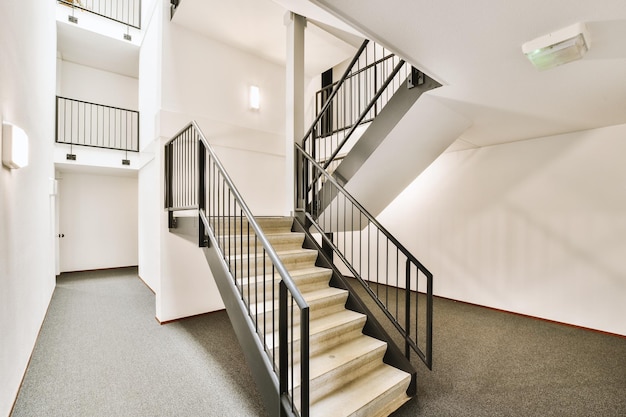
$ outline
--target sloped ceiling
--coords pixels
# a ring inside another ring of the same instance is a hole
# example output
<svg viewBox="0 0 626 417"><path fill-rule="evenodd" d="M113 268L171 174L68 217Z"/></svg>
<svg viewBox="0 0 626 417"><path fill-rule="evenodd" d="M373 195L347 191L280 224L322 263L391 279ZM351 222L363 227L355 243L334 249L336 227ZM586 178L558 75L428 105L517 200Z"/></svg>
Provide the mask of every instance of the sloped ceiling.
<svg viewBox="0 0 626 417"><path fill-rule="evenodd" d="M378 0L311 0L316 4L362 31L369 37L385 45L445 85L435 94L451 107L471 118L475 124L461 136L461 146L482 146L618 124L626 123L626 2L619 0L578 1L564 0L514 0L497 2L492 0L386 0L383 8ZM544 71L537 71L521 52L521 44L577 22L586 22L591 36L591 49L582 60Z"/></svg>
<svg viewBox="0 0 626 417"><path fill-rule="evenodd" d="M286 43L286 29L284 18L288 10L279 4L270 0L234 0L230 1L214 0L182 0L173 18L173 22L186 27L203 35L264 58L275 63L283 65L285 61ZM308 24L306 33L305 66L307 75L312 76L317 75L338 63L353 56L356 50L354 46L331 35L314 24ZM348 26L334 18L334 22L350 30ZM319 11L318 7L310 6Z"/></svg>

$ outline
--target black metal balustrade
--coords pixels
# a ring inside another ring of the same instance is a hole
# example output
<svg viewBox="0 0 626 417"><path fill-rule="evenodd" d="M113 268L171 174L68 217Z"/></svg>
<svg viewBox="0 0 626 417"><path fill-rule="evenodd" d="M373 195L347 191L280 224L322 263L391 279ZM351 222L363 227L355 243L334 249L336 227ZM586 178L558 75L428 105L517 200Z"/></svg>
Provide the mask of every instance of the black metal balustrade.
<svg viewBox="0 0 626 417"><path fill-rule="evenodd" d="M137 152L139 151L139 112L120 108L71 99L57 96L56 105L56 143Z"/></svg>
<svg viewBox="0 0 626 417"><path fill-rule="evenodd" d="M57 0L59 3L97 15L126 25L137 29L141 29L141 13L142 9L141 0Z"/></svg>
<svg viewBox="0 0 626 417"><path fill-rule="evenodd" d="M199 217L199 246L217 248L221 259L229 270L229 276L257 336L258 345L265 355L275 382L284 415L309 416L309 308L283 264L269 242L216 155L196 123L192 122L165 144L165 195L170 227L175 225L174 213L181 210L197 209Z"/></svg>
<svg viewBox="0 0 626 417"><path fill-rule="evenodd" d="M302 145L306 152L319 162L323 163L324 168L328 167L339 154L360 125L372 121L379 113L404 82L412 68L397 56L381 46L366 40L362 45L344 73L340 80L316 92L316 116L312 125L303 140Z"/></svg>
<svg viewBox="0 0 626 417"><path fill-rule="evenodd" d="M300 146L296 144L296 171L298 175L296 187L297 211L304 215L307 229L312 226L322 245L332 250L336 263L341 264L346 275L354 277L364 292L369 295L382 314L397 332L393 340L400 341L399 346L404 345L405 355L411 361L411 351L416 352L420 359L432 370L432 363L433 275L392 235L372 216L311 156Z"/></svg>

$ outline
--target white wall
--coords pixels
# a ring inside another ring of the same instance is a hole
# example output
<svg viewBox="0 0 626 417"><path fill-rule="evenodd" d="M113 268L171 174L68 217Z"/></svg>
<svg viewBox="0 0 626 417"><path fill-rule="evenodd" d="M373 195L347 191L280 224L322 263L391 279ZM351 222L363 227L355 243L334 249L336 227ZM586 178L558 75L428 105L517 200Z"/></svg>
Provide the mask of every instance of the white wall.
<svg viewBox="0 0 626 417"><path fill-rule="evenodd" d="M157 294L160 292L161 258L160 240L163 233L167 233L167 229L162 230L160 218L163 212L162 185L159 174L159 159L153 159L140 170L138 174L138 252L139 277Z"/></svg>
<svg viewBox="0 0 626 417"><path fill-rule="evenodd" d="M161 67L162 45L161 33L162 29L164 7L160 3L153 10L153 14L149 21L149 25L144 28L145 33L139 56L138 104L140 112L140 150L144 150L155 143L153 142L159 137L158 126L158 117L161 106Z"/></svg>
<svg viewBox="0 0 626 417"><path fill-rule="evenodd" d="M57 75L59 80L57 94L63 97L133 110L138 110L138 79L58 59L59 63L57 67L60 71Z"/></svg>
<svg viewBox="0 0 626 417"><path fill-rule="evenodd" d="M276 135L279 141L284 137L285 99L285 68L265 60L200 35L175 24L175 20L163 24L163 49L162 70L163 84L162 97L163 109L175 113L184 113L193 117L201 116L209 119ZM250 84L260 87L261 102L259 111L250 110L248 104L248 93Z"/></svg>
<svg viewBox="0 0 626 417"><path fill-rule="evenodd" d="M446 153L420 176L378 217L433 273L435 293L440 296L609 332L626 335L626 266L624 262L626 251L626 165L623 160L626 149L626 125L616 126L471 150Z"/></svg>
<svg viewBox="0 0 626 417"><path fill-rule="evenodd" d="M284 176L284 156L273 153L252 152L236 148L225 147L217 145L214 149L237 188L244 198L247 205L256 216L273 216L283 214L285 201L274 197L282 195L285 186L282 180Z"/></svg>
<svg viewBox="0 0 626 417"><path fill-rule="evenodd" d="M138 207L138 183L136 175L124 172L119 176L109 172L98 174L79 172L62 172L57 175L59 185L60 219L59 233L65 234L60 241L60 269L64 272L134 266L138 264Z"/></svg>
<svg viewBox="0 0 626 417"><path fill-rule="evenodd" d="M162 233L168 233L166 229L162 230L160 218L163 212L163 201L160 152L160 144L158 128L158 117L161 106L161 29L163 22L163 11L162 2L157 2L156 7L152 8L149 19L144 19L144 40L140 50L139 63L138 103L140 112L140 149L143 153L148 152L158 155L140 169L138 176L138 208L139 212L138 225L139 234L138 249L139 275L143 280L156 294L160 294L161 258L161 248L160 244Z"/></svg>
<svg viewBox="0 0 626 417"><path fill-rule="evenodd" d="M30 143L30 165L18 170L8 170L0 165L0 416L8 416L16 396L54 288L54 197L50 196L50 178L54 178L52 151L54 139L54 105L56 62L55 2L17 2L1 1L0 6L0 110L3 119L14 122L27 132Z"/></svg>
<svg viewBox="0 0 626 417"><path fill-rule="evenodd" d="M192 120L197 120L211 143L215 146L242 193L256 214L284 214L286 208L283 182L284 168L285 91L284 87L285 75L283 67L199 35L169 21L169 1L161 1L161 8L156 10L140 53L139 105L141 113L141 147L155 153L155 160L143 168L139 176L140 238L140 275L156 292L156 315L159 320L165 321L224 308L205 259L197 244L167 231L167 214L163 209L163 165L161 148L166 141ZM261 110L255 111L248 110L248 87L253 84L259 86L261 91ZM271 181L276 176L280 181L280 187L272 186Z"/></svg>

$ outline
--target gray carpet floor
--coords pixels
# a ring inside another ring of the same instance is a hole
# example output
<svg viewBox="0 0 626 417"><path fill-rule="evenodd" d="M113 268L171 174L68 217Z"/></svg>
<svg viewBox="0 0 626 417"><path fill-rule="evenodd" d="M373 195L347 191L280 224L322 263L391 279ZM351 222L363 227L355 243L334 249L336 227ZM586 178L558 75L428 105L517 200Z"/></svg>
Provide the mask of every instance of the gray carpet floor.
<svg viewBox="0 0 626 417"><path fill-rule="evenodd" d="M14 409L12 417L59 416L265 416L261 402L225 311L208 314L160 326L154 318L154 296L137 277L136 268L121 270L64 274L60 278ZM626 416L626 339L495 311L443 299L435 299L434 367L432 372L418 364L418 396L394 413L394 417L431 416Z"/></svg>
<svg viewBox="0 0 626 417"><path fill-rule="evenodd" d="M265 416L258 392L225 312L213 313L161 325L154 318L155 296L138 278L136 268L118 270L65 274L60 277L13 412L12 417L40 417L189 416Z"/></svg>

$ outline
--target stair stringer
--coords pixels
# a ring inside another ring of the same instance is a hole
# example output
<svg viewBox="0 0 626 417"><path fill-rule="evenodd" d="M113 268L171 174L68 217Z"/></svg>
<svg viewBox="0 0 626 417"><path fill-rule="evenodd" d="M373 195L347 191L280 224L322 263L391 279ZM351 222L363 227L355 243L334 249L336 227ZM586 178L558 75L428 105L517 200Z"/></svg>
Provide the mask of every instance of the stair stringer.
<svg viewBox="0 0 626 417"><path fill-rule="evenodd" d="M313 249L318 251L318 257L315 265L332 270L330 282L330 286L346 290L350 293L345 305L347 309L363 314L367 317L362 333L387 343L387 349L383 358L384 363L411 374L411 382L406 392L409 397L415 396L417 389L417 371L401 351L393 339L382 326L369 309L342 275L310 232L308 227L305 226L307 222L302 213L298 213L294 218L294 225L292 230L306 234L302 248Z"/></svg>
<svg viewBox="0 0 626 417"><path fill-rule="evenodd" d="M417 100L425 93L436 88L441 87L441 84L424 74L424 83L412 88L408 88L408 80L405 80L374 119L369 123L366 129L359 138L349 150L341 162L334 171L333 175L341 185L345 185L355 174L369 157L387 137L394 128L407 113Z"/></svg>
<svg viewBox="0 0 626 417"><path fill-rule="evenodd" d="M378 216L398 195L442 154L471 124L470 120L455 111L429 93L422 95L387 135L361 164L343 187L352 196L374 217ZM351 212L352 204L346 204L346 199L339 196L335 188L325 184L317 194L316 217L320 223L328 226L326 232L335 232L363 230L369 223L361 220L358 216L338 218L335 213Z"/></svg>
<svg viewBox="0 0 626 417"><path fill-rule="evenodd" d="M209 238L209 246L202 248L226 308L228 315L249 367L252 373L268 414L274 416L280 415L279 381L273 369L274 366L266 354L260 338L258 336L252 321L246 312L246 307L238 292L237 288L228 267L219 250L215 236L210 228L205 228Z"/></svg>

